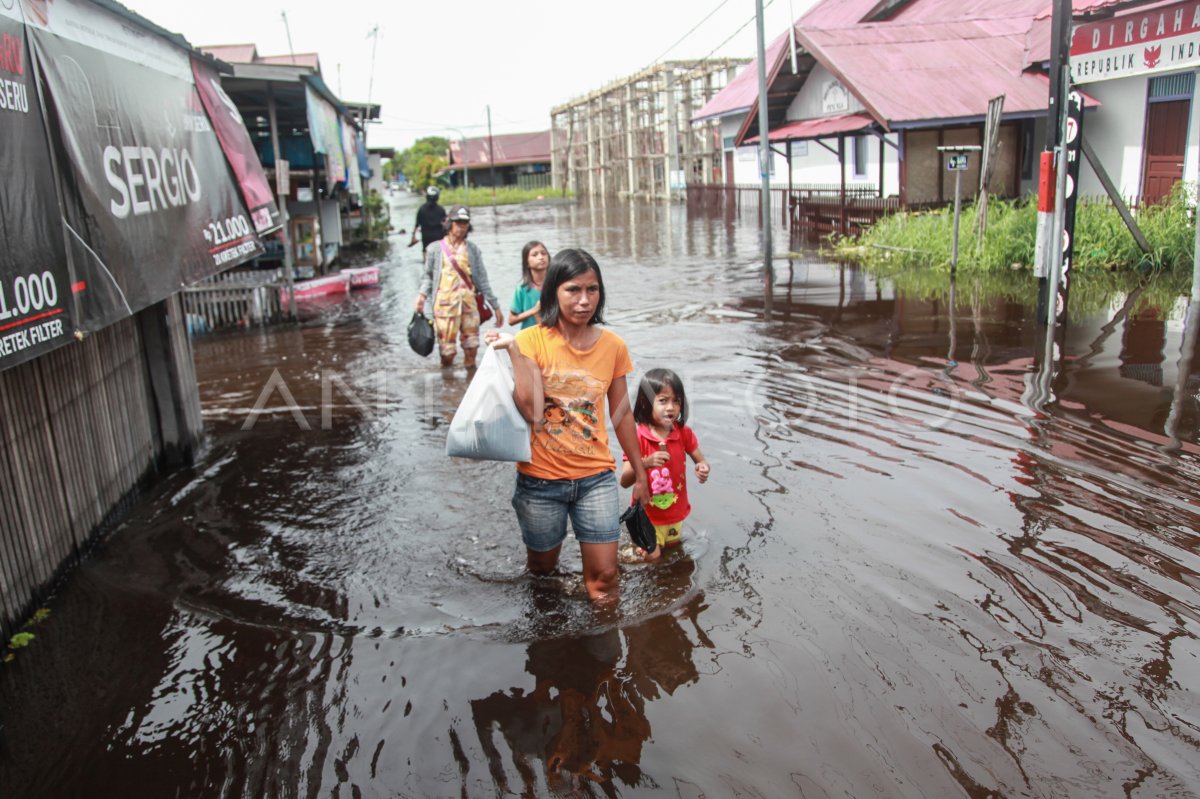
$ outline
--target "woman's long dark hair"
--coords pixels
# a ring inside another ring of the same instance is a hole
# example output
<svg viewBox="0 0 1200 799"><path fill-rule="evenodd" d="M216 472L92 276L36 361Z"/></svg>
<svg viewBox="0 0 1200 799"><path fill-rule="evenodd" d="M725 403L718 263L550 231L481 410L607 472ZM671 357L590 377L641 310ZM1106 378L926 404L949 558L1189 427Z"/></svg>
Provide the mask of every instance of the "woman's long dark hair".
<svg viewBox="0 0 1200 799"><path fill-rule="evenodd" d="M653 403L656 395L669 385L680 403L679 415L675 421L681 425L686 424L688 413L688 405L681 378L672 370L660 368L647 370L640 382L633 412L635 421L639 424L650 425L653 421Z"/></svg>
<svg viewBox="0 0 1200 799"><path fill-rule="evenodd" d="M588 325L604 324L603 313L605 302L605 292L603 279L600 268L593 257L583 249L565 249L555 254L550 263L541 293L541 325L550 328L557 327L560 311L557 295L558 288L564 283L590 271L595 273L599 286L599 299Z"/></svg>
<svg viewBox="0 0 1200 799"><path fill-rule="evenodd" d="M523 248L521 257L522 279L522 283L528 287L533 287L533 279L531 270L528 264L529 255L536 247L541 247L549 254L548 248L542 242L534 240L527 243Z"/></svg>

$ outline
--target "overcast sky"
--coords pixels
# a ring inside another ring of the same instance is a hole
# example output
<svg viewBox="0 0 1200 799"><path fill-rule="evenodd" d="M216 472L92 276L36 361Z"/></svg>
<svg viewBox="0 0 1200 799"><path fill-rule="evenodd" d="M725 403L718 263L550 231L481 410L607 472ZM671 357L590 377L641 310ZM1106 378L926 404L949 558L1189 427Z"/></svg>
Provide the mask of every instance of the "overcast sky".
<svg viewBox="0 0 1200 799"><path fill-rule="evenodd" d="M554 0L464 0L458 3L414 0L344 0L340 2L293 0L124 0L126 6L169 30L179 32L194 45L255 43L261 55L288 54L290 45L281 12L286 12L294 53L318 52L326 84L346 100L380 102L383 120L369 129L369 145L404 148L423 135L457 136L452 127L470 136L486 134L487 106L491 108L494 133L548 130L550 108L662 60L687 60L710 56L755 56L755 0L605 0L589 3ZM763 0L767 43L785 30L793 14L798 18L814 0ZM367 35L377 24L379 29L372 81L372 53L376 41Z"/></svg>

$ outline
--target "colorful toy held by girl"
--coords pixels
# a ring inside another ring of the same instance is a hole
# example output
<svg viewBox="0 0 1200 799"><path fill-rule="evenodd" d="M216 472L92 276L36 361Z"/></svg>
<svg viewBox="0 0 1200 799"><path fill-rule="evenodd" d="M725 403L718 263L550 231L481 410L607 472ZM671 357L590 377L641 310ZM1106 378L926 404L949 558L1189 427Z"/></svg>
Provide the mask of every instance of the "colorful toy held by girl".
<svg viewBox="0 0 1200 799"><path fill-rule="evenodd" d="M687 490L685 453L694 461L698 483L705 483L709 476L711 468L699 448L697 438L691 428L686 425L688 406L682 382L677 374L667 369L652 369L645 373L639 387L634 409L639 449L650 482L651 502L645 509L650 520L655 525L659 547L668 548L679 545L684 522L691 510ZM624 488L634 483L634 471L627 459L619 482Z"/></svg>
<svg viewBox="0 0 1200 799"><path fill-rule="evenodd" d="M507 322L513 326L521 322L521 329L529 328L537 323L540 312L540 298L542 285L550 262L550 257L546 246L538 241L529 241L522 250L522 280L515 290Z"/></svg>

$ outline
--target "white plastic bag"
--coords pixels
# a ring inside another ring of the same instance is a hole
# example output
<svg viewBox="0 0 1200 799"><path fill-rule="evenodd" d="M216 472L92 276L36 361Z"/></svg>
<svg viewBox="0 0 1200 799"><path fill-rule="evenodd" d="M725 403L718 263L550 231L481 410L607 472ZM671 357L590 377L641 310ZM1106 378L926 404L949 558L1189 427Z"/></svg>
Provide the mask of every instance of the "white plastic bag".
<svg viewBox="0 0 1200 799"><path fill-rule="evenodd" d="M474 459L528 462L531 458L531 437L529 425L517 408L512 396L514 388L513 368L508 352L498 352L489 346L485 348L477 371L467 389L449 427L446 448L447 455Z"/></svg>

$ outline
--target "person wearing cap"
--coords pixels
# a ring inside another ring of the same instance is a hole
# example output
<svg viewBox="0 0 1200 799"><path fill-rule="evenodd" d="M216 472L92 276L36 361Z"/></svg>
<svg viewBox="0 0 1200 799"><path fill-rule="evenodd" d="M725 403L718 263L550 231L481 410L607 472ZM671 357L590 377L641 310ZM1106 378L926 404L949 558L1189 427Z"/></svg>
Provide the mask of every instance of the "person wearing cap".
<svg viewBox="0 0 1200 799"><path fill-rule="evenodd" d="M455 358L459 339L463 350L465 367L474 368L479 342L480 315L475 293L480 292L493 312L497 328L503 324L503 310L491 287L480 249L466 238L471 230L469 209L457 204L451 208L447 216L448 229L445 237L430 245L425 252L425 268L414 309L423 314L427 298L433 297L433 321L439 343L442 366L449 366Z"/></svg>
<svg viewBox="0 0 1200 799"><path fill-rule="evenodd" d="M427 249L430 244L443 238L446 232L445 224L446 212L438 203L440 191L436 185L430 185L425 191L426 203L419 207L417 212L412 235L409 246L413 246L417 241L418 232L420 233L423 251Z"/></svg>

